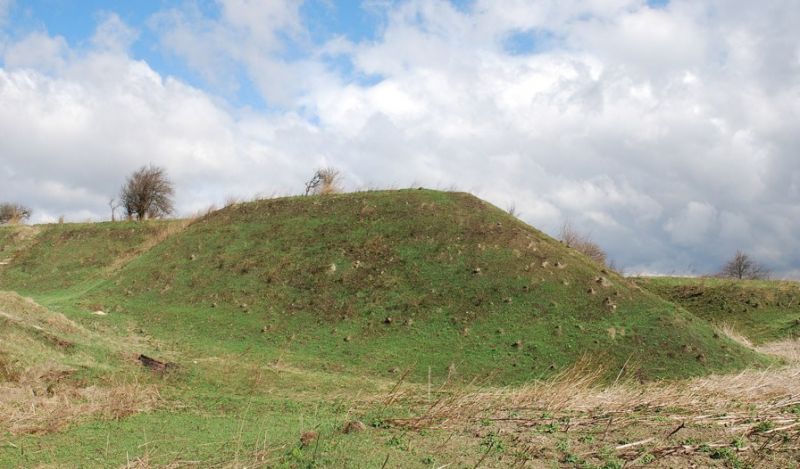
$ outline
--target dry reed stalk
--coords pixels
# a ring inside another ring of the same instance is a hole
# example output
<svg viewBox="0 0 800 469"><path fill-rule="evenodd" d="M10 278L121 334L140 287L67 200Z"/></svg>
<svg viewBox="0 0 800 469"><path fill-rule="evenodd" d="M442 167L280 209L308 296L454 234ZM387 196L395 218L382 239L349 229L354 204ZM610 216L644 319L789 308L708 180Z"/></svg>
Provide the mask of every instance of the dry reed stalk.
<svg viewBox="0 0 800 469"><path fill-rule="evenodd" d="M722 335L727 337L745 347L753 349L755 348L751 341L746 337L742 334L735 330L733 326L727 323L722 323L715 326L716 331Z"/></svg>
<svg viewBox="0 0 800 469"><path fill-rule="evenodd" d="M12 434L40 434L58 431L79 420L92 417L116 420L137 413L152 410L159 405L161 398L155 386L130 383L82 388L75 387L68 383L58 383L58 378L54 381L40 378L26 377L17 382L7 383L0 383L0 428ZM64 374L63 370L57 372Z"/></svg>
<svg viewBox="0 0 800 469"><path fill-rule="evenodd" d="M796 363L800 363L800 339L788 339L780 341L773 342L756 347L759 352L780 357L790 362Z"/></svg>
<svg viewBox="0 0 800 469"><path fill-rule="evenodd" d="M459 426L484 419L506 419L510 415L529 415L515 419L520 421L538 417L543 412L554 413L599 412L605 415L648 409L678 408L685 412L696 412L695 419L709 418L704 414L727 412L734 421L747 421L753 411L779 419L787 408L800 402L800 361L796 361L785 367L765 370L749 370L730 375L715 375L674 382L655 382L643 384L624 382L604 387L599 384L603 371L583 358L571 368L549 380L514 388L499 388L453 394L443 397L419 416L414 418L393 420L397 425L416 428L428 426L446 427ZM770 350L777 350L785 357L800 357L800 341L787 341L770 346ZM408 396L407 403L425 403L423 391L418 389L416 394ZM742 404L748 404L750 408L743 408Z"/></svg>

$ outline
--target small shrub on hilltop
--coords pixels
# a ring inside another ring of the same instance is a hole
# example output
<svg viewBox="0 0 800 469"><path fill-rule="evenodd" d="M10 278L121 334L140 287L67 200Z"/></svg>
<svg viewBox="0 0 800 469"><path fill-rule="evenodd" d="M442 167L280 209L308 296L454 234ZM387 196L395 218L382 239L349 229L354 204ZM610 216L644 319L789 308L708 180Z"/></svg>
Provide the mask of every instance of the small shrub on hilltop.
<svg viewBox="0 0 800 469"><path fill-rule="evenodd" d="M560 231L559 238L562 242L598 263L607 267L607 255L603 249L597 244L591 240L589 236L578 232L569 222L565 222Z"/></svg>
<svg viewBox="0 0 800 469"><path fill-rule="evenodd" d="M329 167L318 169L310 180L305 183L305 195L322 195L338 193L342 192L341 183L341 176L339 170Z"/></svg>
<svg viewBox="0 0 800 469"><path fill-rule="evenodd" d="M0 224L18 224L30 218L32 212L28 207L15 203L0 203Z"/></svg>

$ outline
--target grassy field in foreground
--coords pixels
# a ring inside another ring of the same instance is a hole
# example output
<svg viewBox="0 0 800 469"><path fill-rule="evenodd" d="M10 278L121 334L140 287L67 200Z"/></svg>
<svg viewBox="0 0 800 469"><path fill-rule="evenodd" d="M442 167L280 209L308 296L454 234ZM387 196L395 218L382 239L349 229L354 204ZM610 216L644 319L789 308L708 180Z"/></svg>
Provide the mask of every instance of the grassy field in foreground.
<svg viewBox="0 0 800 469"><path fill-rule="evenodd" d="M637 279L639 285L685 308L697 316L720 326L729 326L755 344L759 344L783 339L800 337L800 283L788 281L746 280L737 280L713 278L693 278L656 277Z"/></svg>

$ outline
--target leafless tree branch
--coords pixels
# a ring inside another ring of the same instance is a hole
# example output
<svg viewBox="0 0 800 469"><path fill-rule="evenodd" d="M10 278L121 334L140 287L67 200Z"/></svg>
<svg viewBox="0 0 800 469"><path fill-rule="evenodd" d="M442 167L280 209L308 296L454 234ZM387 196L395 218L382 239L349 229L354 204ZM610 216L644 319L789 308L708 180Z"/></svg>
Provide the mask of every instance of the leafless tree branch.
<svg viewBox="0 0 800 469"><path fill-rule="evenodd" d="M0 203L0 224L17 224L29 219L32 214L31 208L15 203Z"/></svg>
<svg viewBox="0 0 800 469"><path fill-rule="evenodd" d="M129 219L134 217L138 220L163 217L172 213L174 209L173 202L174 191L172 183L168 178L164 169L150 165L141 168L128 177L120 192L120 203Z"/></svg>
<svg viewBox="0 0 800 469"><path fill-rule="evenodd" d="M722 268L718 275L724 277L739 279L764 279L769 278L770 273L769 269L753 259L747 254L738 249L736 253Z"/></svg>

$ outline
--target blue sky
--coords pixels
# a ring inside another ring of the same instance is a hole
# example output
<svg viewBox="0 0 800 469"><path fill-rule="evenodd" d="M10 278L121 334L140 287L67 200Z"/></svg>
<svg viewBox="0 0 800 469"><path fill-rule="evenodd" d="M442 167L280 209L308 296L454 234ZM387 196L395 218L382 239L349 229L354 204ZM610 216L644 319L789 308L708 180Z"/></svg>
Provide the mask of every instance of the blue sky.
<svg viewBox="0 0 800 469"><path fill-rule="evenodd" d="M632 273L702 273L712 271L737 249L746 250L784 276L800 278L800 160L800 13L795 0L591 0L462 0L342 1L324 0L104 1L0 0L0 199L21 200L34 208L34 221L107 219L107 204L128 172L148 162L164 166L176 182L178 215L190 214L231 197L296 193L316 166L339 167L349 188L423 186L467 190L502 207L514 204L524 220L553 235L566 220L594 237L620 266Z"/></svg>
<svg viewBox="0 0 800 469"><path fill-rule="evenodd" d="M64 0L38 0L24 1L16 0L11 4L8 32L12 37L21 37L33 30L45 31L50 35L63 37L72 47L79 49L88 47L97 26L109 14L115 14L126 24L135 28L139 36L129 49L131 56L145 61L160 73L177 77L186 82L219 94L236 105L264 109L270 107L254 87L244 72L237 75L238 86L235 92L215 88L181 60L161 46L153 17L166 10L191 8L197 10L210 19L220 19L222 5L212 0L109 1L97 0L74 1ZM355 42L375 40L386 22L384 6L367 2L354 1L309 0L301 3L299 13L307 29L301 38L286 37L281 55L289 60L298 60L309 56L318 47L334 37L341 36ZM327 58L328 63L350 79L367 82L374 81L375 77L370 77L355 73L349 61L343 57ZM468 8L470 1L459 0L452 3L459 8Z"/></svg>
<svg viewBox="0 0 800 469"><path fill-rule="evenodd" d="M126 1L82 0L77 2L68 0L41 0L21 1L17 0L11 5L8 31L12 37L24 36L32 30L46 31L50 35L61 36L73 47L78 49L90 46L91 39L97 26L107 14L114 13L128 25L136 28L138 35L130 50L131 56L145 61L153 68L164 74L171 75L196 86L207 88L213 92L220 92L205 82L179 59L160 46L158 34L152 22L154 16L164 10L185 8L188 4L209 18L218 19L221 13L219 4L213 0L183 1L166 0L154 1ZM333 2L326 0L311 0L303 3L299 10L304 24L308 27L307 35L300 40L287 40L283 55L289 59L297 59L307 56L313 47L321 45L332 37L341 35L353 41L366 41L375 39L384 21L380 9L354 1ZM235 94L221 93L236 104L259 108L265 106L263 99L253 88L246 75L238 76L240 87ZM331 60L332 64L342 71L353 71L346 60Z"/></svg>
<svg viewBox="0 0 800 469"><path fill-rule="evenodd" d="M269 107L244 73L238 74L238 87L234 93L216 89L179 59L161 46L153 19L160 11L193 7L210 19L220 19L221 5L213 0L106 1L102 0L82 0L77 2L68 0L16 0L11 3L8 32L13 37L20 37L34 30L46 31L50 35L61 36L73 47L78 49L88 47L97 25L109 14L115 14L126 24L135 28L139 35L129 50L132 57L146 61L149 65L163 74L174 76L186 82L221 94L235 104L259 108ZM353 42L372 41L377 39L386 22L386 5L397 2L306 0L299 8L300 15L307 30L303 38L286 38L283 56L292 61L307 57L312 51L334 37L341 36ZM503 46L512 54L528 54L541 52L555 46L560 38L547 28L509 31L503 41ZM351 62L345 57L328 58L329 64L349 79L373 82L376 78L361 75L354 71ZM475 7L473 0L450 0L453 6L462 11L468 11ZM647 4L658 9L668 4L668 0L647 0Z"/></svg>

